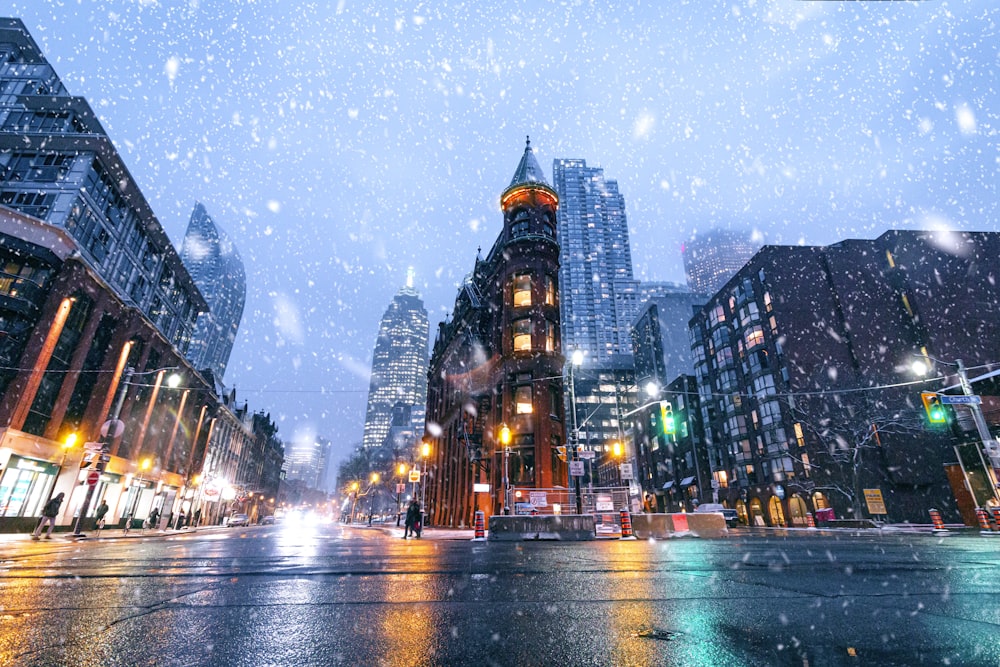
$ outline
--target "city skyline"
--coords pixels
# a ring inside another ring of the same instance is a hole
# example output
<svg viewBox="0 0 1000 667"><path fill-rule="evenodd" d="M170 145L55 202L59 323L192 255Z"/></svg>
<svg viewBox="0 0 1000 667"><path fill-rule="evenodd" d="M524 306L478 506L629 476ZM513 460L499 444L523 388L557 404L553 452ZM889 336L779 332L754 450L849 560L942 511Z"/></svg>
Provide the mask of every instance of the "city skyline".
<svg viewBox="0 0 1000 667"><path fill-rule="evenodd" d="M826 244L898 228L995 229L1000 207L996 191L992 68L998 48L989 31L1000 10L984 3L750 3L722 6L620 7L616 12L566 6L542 20L531 2L484 9L457 4L414 10L351 1L327 6L224 3L212 7L119 1L61 6L16 0L5 13L22 18L72 94L87 98L172 241L178 245L194 201L209 202L213 217L238 243L249 273L246 311L225 379L255 408L271 411L286 442L327 436L344 455L361 439L370 357L381 311L412 264L433 325L447 313L477 247L487 247L498 229L496 192L509 180L502 157L529 134L542 155L581 157L614 175L627 202L636 279L684 281L679 245L694 232L718 226L757 229L769 243Z"/></svg>

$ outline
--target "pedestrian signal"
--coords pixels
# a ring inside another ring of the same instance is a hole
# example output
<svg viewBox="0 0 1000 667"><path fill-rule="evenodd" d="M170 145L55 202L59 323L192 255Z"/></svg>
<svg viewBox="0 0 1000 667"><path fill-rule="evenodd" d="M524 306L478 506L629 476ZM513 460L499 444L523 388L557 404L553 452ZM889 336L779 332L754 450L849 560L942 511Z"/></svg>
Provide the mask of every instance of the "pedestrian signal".
<svg viewBox="0 0 1000 667"><path fill-rule="evenodd" d="M937 424L947 422L945 410L937 393L931 392L922 392L921 397L929 422Z"/></svg>

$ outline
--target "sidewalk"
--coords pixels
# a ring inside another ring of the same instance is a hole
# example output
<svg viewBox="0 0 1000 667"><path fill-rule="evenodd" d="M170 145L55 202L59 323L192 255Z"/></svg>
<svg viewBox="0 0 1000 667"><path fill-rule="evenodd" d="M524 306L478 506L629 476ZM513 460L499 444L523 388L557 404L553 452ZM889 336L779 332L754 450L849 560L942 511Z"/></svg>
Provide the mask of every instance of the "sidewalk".
<svg viewBox="0 0 1000 667"><path fill-rule="evenodd" d="M152 537L165 537L215 529L221 529L230 530L227 526L217 525L210 526L188 527L178 530L131 529L127 535L123 534L122 528L116 527L103 529L99 534L96 530L83 531L83 537L74 537L71 530L53 532L51 540L44 539L44 534L40 542L62 542L80 539L93 540L122 539L130 539ZM24 541L31 541L31 533L1 533L0 538L0 544Z"/></svg>
<svg viewBox="0 0 1000 667"><path fill-rule="evenodd" d="M421 538L412 538L416 539L449 540L471 540L475 537L475 532L473 528L463 529L428 526L424 528L421 533ZM398 538L402 538L404 531L404 526L397 527L393 524L374 524L370 526L366 523L357 523L355 524L342 524L355 528L376 529Z"/></svg>

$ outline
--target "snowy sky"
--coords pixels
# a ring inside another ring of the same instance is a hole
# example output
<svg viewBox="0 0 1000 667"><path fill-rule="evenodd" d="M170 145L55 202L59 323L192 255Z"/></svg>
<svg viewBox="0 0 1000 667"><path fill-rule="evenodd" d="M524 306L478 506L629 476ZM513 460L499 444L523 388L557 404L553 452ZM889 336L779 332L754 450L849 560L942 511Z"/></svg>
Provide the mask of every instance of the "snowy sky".
<svg viewBox="0 0 1000 667"><path fill-rule="evenodd" d="M72 94L88 98L171 238L179 245L196 199L234 237L246 265L249 299L226 379L252 408L269 410L286 442L319 435L332 439L342 456L361 439L370 362L380 317L412 265L433 325L453 306L457 284L472 266L478 245L488 250L501 227L498 197L511 179L529 133L539 161L550 177L553 158L583 158L618 181L626 202L637 278L684 281L679 246L694 231L720 226L754 229L769 243L829 244L850 237L872 238L890 227L998 230L1000 4L994 1L822 2L779 0L612 2L448 2L241 0L1 0L0 13L22 19Z"/></svg>

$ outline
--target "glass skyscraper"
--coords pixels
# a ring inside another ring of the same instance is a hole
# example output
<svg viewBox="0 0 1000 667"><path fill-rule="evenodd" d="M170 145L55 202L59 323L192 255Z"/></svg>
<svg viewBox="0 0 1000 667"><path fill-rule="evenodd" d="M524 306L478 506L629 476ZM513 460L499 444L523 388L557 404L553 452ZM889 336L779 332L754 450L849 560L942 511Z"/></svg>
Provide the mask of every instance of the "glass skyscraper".
<svg viewBox="0 0 1000 667"><path fill-rule="evenodd" d="M187 357L197 369L210 369L219 381L223 378L235 340L244 309L246 294L246 277L243 263L235 245L226 233L216 225L201 203L196 203L190 219L181 250L181 257L191 276L209 305L209 311L199 316Z"/></svg>
<svg viewBox="0 0 1000 667"><path fill-rule="evenodd" d="M618 190L618 182L605 178L603 169L590 167L581 159L555 159L553 167L553 181L560 203L557 214L558 238L561 247L560 262L561 315L563 346L567 356L577 349L584 352L586 366L607 366L619 356L631 357L630 327L637 312L638 300L637 284L634 279L624 199Z"/></svg>
<svg viewBox="0 0 1000 667"><path fill-rule="evenodd" d="M713 229L709 231L696 234L681 248L688 285L692 291L708 295L714 294L753 257L759 248L758 244L754 243L750 232L721 229Z"/></svg>
<svg viewBox="0 0 1000 667"><path fill-rule="evenodd" d="M638 283L634 279L624 199L616 181L605 178L603 169L590 167L581 159L555 159L553 167L553 181L560 203L557 215L560 251L560 312L563 348L568 362L577 350L583 352L583 365L566 371L566 380L574 390L566 392L569 441L598 454L592 469L588 469L586 479L591 484L613 443L623 441L627 427L621 416L637 405L631 337L631 325L638 309L639 296ZM571 396L575 396L575 405L570 404Z"/></svg>
<svg viewBox="0 0 1000 667"><path fill-rule="evenodd" d="M396 294L382 318L374 351L363 439L363 448L382 447L390 431L394 406L402 404L410 407L414 435L418 438L423 435L426 406L429 329L428 314L418 293L412 288L412 275L407 278L407 285Z"/></svg>
<svg viewBox="0 0 1000 667"><path fill-rule="evenodd" d="M207 306L175 249L86 99L71 95L19 19L2 18L0 24L0 203L65 231L74 239L84 260L106 281L120 298L142 311L173 346L183 353L188 352L197 316Z"/></svg>

